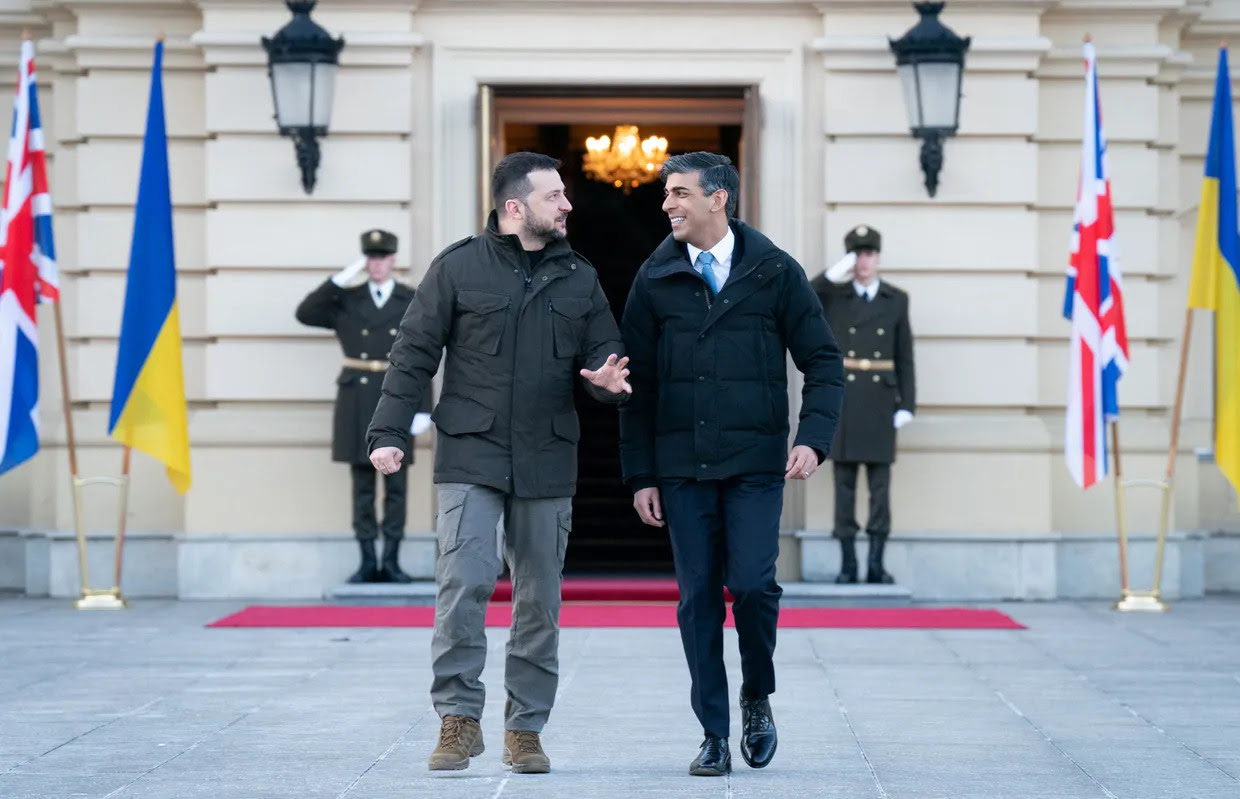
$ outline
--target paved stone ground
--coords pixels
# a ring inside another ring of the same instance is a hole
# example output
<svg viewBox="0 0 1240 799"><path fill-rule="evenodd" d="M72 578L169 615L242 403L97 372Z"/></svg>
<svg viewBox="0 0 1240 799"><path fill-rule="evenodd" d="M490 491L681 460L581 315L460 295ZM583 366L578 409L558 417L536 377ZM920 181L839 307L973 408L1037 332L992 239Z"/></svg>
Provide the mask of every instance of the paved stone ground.
<svg viewBox="0 0 1240 799"><path fill-rule="evenodd" d="M997 606L1029 627L1027 631L781 630L778 652L779 691L772 700L782 742L772 766L758 772L744 767L734 744L740 712L733 719L735 772L729 779L692 778L685 771L701 739L687 701L687 672L675 630L566 630L562 635L561 695L544 738L554 767L551 775L510 775L500 766L503 631L490 631L489 694L483 726L487 750L468 771L433 775L424 766L438 723L429 705L428 630L390 629L208 630L204 624L246 603L140 601L126 612L81 612L60 601L0 599L0 798L17 799L88 797L102 799L481 797L823 797L925 799L1233 799L1240 797L1240 597L1179 603L1166 616L1120 616L1101 603L1018 604ZM730 674L739 680L734 635L728 636Z"/></svg>

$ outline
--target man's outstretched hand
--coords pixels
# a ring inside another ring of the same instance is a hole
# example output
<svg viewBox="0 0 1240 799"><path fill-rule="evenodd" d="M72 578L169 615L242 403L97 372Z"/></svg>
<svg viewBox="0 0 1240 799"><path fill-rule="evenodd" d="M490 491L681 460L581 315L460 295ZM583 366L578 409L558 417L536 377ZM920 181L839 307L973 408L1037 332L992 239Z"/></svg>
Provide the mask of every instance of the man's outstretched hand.
<svg viewBox="0 0 1240 799"><path fill-rule="evenodd" d="M597 370L581 369L580 374L596 387L613 394L632 393L631 387L627 380L629 371L626 367L629 360L628 356L618 359L614 353L609 356L604 364Z"/></svg>

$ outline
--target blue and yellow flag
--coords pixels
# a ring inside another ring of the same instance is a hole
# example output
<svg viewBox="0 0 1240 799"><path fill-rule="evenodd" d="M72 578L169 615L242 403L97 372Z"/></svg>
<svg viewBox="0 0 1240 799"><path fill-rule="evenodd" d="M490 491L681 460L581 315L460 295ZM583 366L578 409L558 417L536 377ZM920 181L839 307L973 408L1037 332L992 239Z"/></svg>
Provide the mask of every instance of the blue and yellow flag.
<svg viewBox="0 0 1240 799"><path fill-rule="evenodd" d="M1202 187L1196 240L1188 302L1189 308L1215 311L1215 462L1234 488L1240 491L1240 230L1237 209L1236 164L1232 114L1232 98L1226 49L1221 49L1219 58L1209 141Z"/></svg>
<svg viewBox="0 0 1240 799"><path fill-rule="evenodd" d="M177 301L168 156L161 75L163 42L156 44L122 324L108 433L120 442L162 461L176 490L185 495L191 483L186 401L183 381L182 352Z"/></svg>

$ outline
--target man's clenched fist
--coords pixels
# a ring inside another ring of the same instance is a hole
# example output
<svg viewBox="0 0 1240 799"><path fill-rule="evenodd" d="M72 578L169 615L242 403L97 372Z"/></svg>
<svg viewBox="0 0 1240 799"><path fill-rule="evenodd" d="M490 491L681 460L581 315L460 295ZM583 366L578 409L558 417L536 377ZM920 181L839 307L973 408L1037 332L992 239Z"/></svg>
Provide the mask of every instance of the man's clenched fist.
<svg viewBox="0 0 1240 799"><path fill-rule="evenodd" d="M404 454L402 450L396 447L381 447L370 453L370 461L379 472L385 474L392 474L399 470Z"/></svg>

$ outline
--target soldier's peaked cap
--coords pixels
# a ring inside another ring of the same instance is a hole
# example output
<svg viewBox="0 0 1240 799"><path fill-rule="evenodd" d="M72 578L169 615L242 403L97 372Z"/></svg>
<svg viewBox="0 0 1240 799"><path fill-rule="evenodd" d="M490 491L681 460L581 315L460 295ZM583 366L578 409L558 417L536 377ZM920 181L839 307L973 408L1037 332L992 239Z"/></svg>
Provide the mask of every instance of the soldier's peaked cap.
<svg viewBox="0 0 1240 799"><path fill-rule="evenodd" d="M396 253L398 246L398 239L395 234L381 229L373 229L364 232L361 236L361 249L364 255L390 255Z"/></svg>
<svg viewBox="0 0 1240 799"><path fill-rule="evenodd" d="M853 252L860 249L872 249L881 252L881 234L872 227L863 224L855 227L846 234L844 241L846 252Z"/></svg>

